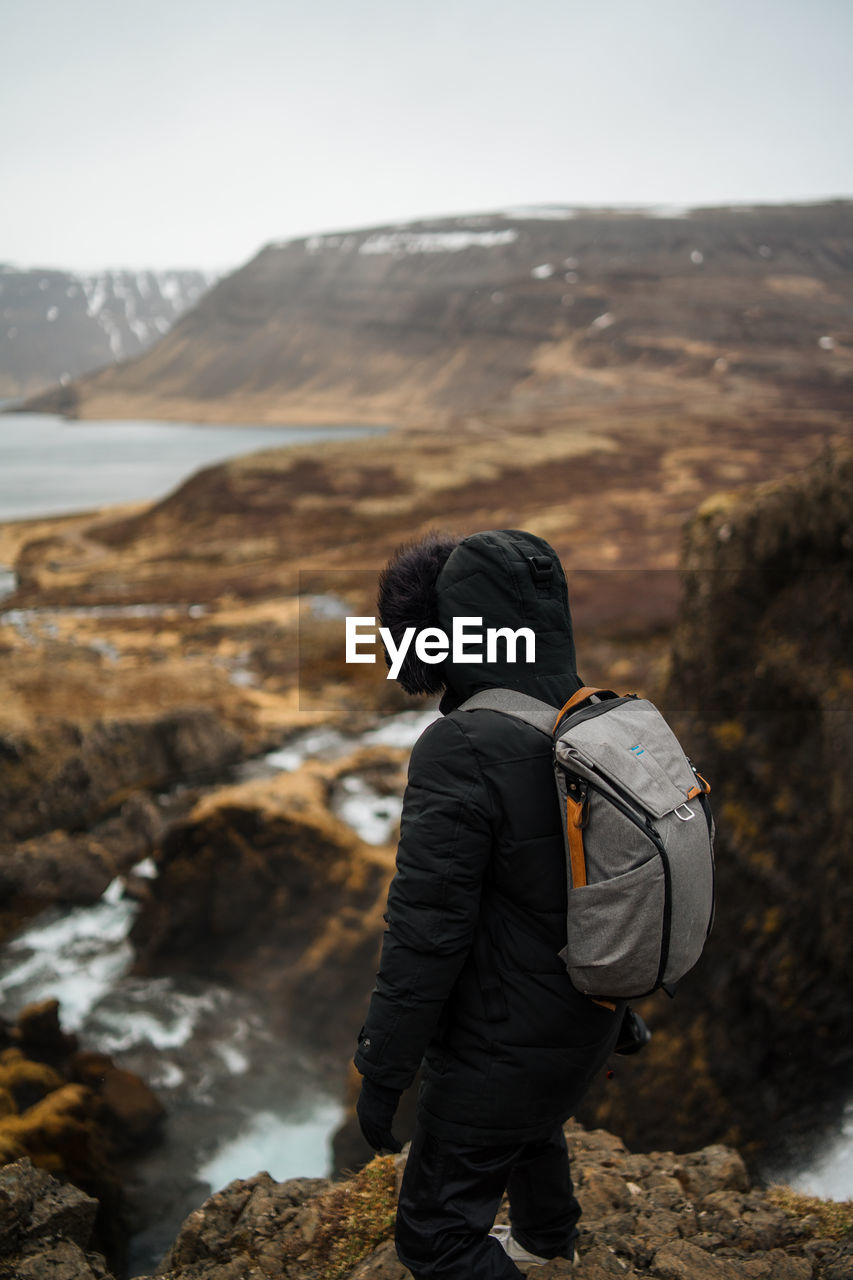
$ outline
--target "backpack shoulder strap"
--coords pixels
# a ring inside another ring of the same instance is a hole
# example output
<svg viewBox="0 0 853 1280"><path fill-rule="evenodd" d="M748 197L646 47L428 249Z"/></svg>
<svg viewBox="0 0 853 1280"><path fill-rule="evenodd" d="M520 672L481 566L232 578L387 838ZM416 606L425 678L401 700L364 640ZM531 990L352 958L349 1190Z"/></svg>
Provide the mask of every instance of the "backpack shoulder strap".
<svg viewBox="0 0 853 1280"><path fill-rule="evenodd" d="M588 686L583 686L576 691L560 710L552 728L555 729L564 717L571 711L589 698L593 698L597 701L601 700L599 695L615 696L612 691Z"/></svg>
<svg viewBox="0 0 853 1280"><path fill-rule="evenodd" d="M498 711L521 720L551 737L557 708L531 696L512 689L497 688L483 690L471 696L456 709L467 712L483 708Z"/></svg>

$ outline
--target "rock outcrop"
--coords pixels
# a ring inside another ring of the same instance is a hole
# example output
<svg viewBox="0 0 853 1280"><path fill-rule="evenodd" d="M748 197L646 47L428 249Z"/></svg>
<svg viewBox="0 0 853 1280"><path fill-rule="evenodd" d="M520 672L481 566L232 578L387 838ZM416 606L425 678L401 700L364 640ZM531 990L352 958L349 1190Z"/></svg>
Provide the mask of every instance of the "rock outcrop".
<svg viewBox="0 0 853 1280"><path fill-rule="evenodd" d="M243 739L208 709L186 708L136 721L111 720L85 724L58 723L36 726L31 734L0 739L0 939L25 919L51 904L93 904L114 877L127 871L150 854L163 832L163 815L149 793L220 775L244 753Z"/></svg>
<svg viewBox="0 0 853 1280"><path fill-rule="evenodd" d="M848 777L853 750L853 450L832 451L803 472L747 496L723 496L706 503L687 529L684 553L684 596L665 701L692 758L712 782L717 826L717 916L705 955L671 1004L658 996L646 1015L662 1032L634 1062L624 1064L597 1102L596 1117L635 1143L668 1145L723 1135L747 1152L789 1164L801 1143L837 1121L840 1106L853 1092L853 995L850 984L849 920L853 917L853 798Z"/></svg>
<svg viewBox="0 0 853 1280"><path fill-rule="evenodd" d="M3 814L2 840L17 842L56 828L73 831L89 826L118 809L125 798L134 791L160 789L181 780L203 777L220 772L242 755L242 742L237 734L219 721L212 710L199 706L134 721L114 719L87 724L56 724L48 741L32 741L11 737L0 744L0 808Z"/></svg>
<svg viewBox="0 0 853 1280"><path fill-rule="evenodd" d="M533 1275L598 1280L614 1276L686 1280L843 1280L853 1263L853 1241L825 1238L820 1216L806 1213L791 1195L783 1197L751 1187L743 1161L734 1151L718 1145L679 1156L669 1153L633 1154L613 1135L569 1125L567 1132L578 1196L583 1208L578 1266L556 1259ZM338 1184L315 1179L276 1183L266 1172L228 1185L188 1218L156 1275L164 1280L403 1280L411 1274L397 1261L392 1242L396 1188L406 1158L379 1157L353 1178Z"/></svg>
<svg viewBox="0 0 853 1280"><path fill-rule="evenodd" d="M0 1280L112 1280L103 1256L89 1250L98 1204L96 1200L70 1184L62 1183L24 1158L0 1168Z"/></svg>
<svg viewBox="0 0 853 1280"><path fill-rule="evenodd" d="M716 1145L679 1156L668 1153L631 1154L614 1135L569 1124L566 1129L577 1193L583 1209L578 1263L556 1260L530 1274L569 1280L640 1280L847 1280L853 1267L853 1212L850 1207L801 1198L784 1188L759 1189L751 1185L743 1162L735 1151ZM393 1244L396 1196L406 1157L379 1157L354 1176L336 1183L320 1179L295 1179L279 1184L264 1171L216 1192L187 1218L155 1275L161 1280L407 1280L411 1273L398 1262ZM25 1158L0 1169L0 1280L112 1280L102 1257L90 1250L96 1201L36 1169ZM497 1220L507 1221L504 1204Z"/></svg>
<svg viewBox="0 0 853 1280"><path fill-rule="evenodd" d="M73 1234L63 1237L71 1250L84 1251L89 1239L119 1267L125 1254L129 1226L123 1188L122 1161L159 1139L164 1116L162 1104L137 1075L116 1066L108 1056L78 1049L76 1037L61 1031L56 1000L23 1009L14 1025L0 1027L0 1164L24 1170L18 1183L8 1169L0 1172L0 1253L55 1235L66 1220L66 1209L76 1225ZM32 1206L49 1185L32 1166L68 1180L56 1208L51 1197L36 1211ZM37 1263L25 1248L20 1272L0 1270L0 1276L53 1276L46 1261ZM60 1264L71 1266L67 1249L50 1262L62 1276Z"/></svg>
<svg viewBox="0 0 853 1280"><path fill-rule="evenodd" d="M140 972L152 973L196 972L247 985L270 994L271 1019L298 1034L300 1041L346 1052L358 1027L352 1022L372 983L381 932L381 916L390 869L390 851L368 847L328 807L333 771L320 767L222 789L202 798L185 820L168 830L157 856L159 874L131 932Z"/></svg>

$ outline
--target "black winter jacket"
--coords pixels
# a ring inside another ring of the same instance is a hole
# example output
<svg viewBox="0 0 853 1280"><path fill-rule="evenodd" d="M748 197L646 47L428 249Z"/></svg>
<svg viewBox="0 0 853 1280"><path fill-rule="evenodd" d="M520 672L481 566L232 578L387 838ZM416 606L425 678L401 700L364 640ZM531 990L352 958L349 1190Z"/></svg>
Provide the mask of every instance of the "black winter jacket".
<svg viewBox="0 0 853 1280"><path fill-rule="evenodd" d="M475 534L457 545L437 579L438 623L449 635L453 616L483 617L483 627L531 627L536 633L536 663L443 664L447 691L441 705L444 717L426 729L411 754L395 874L390 889L380 969L354 1062L361 1074L393 1090L409 1086L423 1060L424 1072L417 1114L430 1133L465 1144L488 1145L537 1139L570 1115L614 1045L625 1004L610 1011L575 990L558 955L566 940L566 869L549 739L538 730L493 710L455 710L470 694L489 686L515 687L560 707L578 687L566 583L560 563L546 542L520 531Z"/></svg>

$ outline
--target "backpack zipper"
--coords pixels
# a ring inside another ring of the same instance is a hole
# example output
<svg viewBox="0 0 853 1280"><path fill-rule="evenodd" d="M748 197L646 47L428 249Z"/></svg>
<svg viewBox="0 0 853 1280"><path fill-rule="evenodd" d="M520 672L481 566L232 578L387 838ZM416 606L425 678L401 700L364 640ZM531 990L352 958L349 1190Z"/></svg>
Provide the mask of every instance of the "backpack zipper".
<svg viewBox="0 0 853 1280"><path fill-rule="evenodd" d="M670 943L671 923L671 871L665 847L659 833L645 814L638 808L615 796L609 794L591 782L587 782L589 786L610 803L649 839L661 859L664 875L664 904L660 961L653 991L661 986L667 963Z"/></svg>

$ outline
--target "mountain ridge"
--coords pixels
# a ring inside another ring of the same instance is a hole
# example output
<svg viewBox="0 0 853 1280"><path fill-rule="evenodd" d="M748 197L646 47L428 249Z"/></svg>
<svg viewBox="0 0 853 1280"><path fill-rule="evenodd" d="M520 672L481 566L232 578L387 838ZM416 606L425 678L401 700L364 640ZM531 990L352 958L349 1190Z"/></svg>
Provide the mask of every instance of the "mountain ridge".
<svg viewBox="0 0 853 1280"><path fill-rule="evenodd" d="M154 417L218 421L423 423L483 412L523 411L546 400L599 400L620 391L626 378L657 388L685 375L731 383L732 379L810 386L820 394L849 395L853 364L853 201L820 204L698 210L675 216L618 211L574 212L567 217L476 214L387 225L268 244L182 316L169 335L140 356L29 401L28 408L83 417Z"/></svg>
<svg viewBox="0 0 853 1280"><path fill-rule="evenodd" d="M0 262L0 396L10 398L31 395L57 382L63 385L79 375L139 353L169 331L178 316L195 303L217 278L214 273L190 269L134 271L123 269L84 273L52 268L19 268Z"/></svg>

